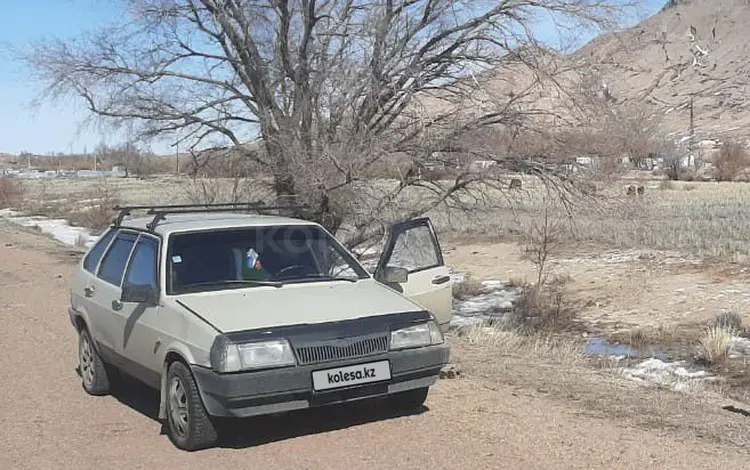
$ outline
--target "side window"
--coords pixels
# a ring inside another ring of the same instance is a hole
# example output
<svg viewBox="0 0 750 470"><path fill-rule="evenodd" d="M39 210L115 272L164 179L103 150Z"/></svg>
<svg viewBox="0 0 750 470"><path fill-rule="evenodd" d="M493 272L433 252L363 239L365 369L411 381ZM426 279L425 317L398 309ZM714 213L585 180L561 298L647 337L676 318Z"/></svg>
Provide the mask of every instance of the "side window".
<svg viewBox="0 0 750 470"><path fill-rule="evenodd" d="M145 286L150 286L156 288L158 285L157 278L158 242L151 237L141 236L135 246L125 282L126 285Z"/></svg>
<svg viewBox="0 0 750 470"><path fill-rule="evenodd" d="M128 232L121 232L115 239L110 248L105 255L99 268L98 277L107 282L120 287L122 278L131 252L137 238L137 234Z"/></svg>
<svg viewBox="0 0 750 470"><path fill-rule="evenodd" d="M439 256L438 249L434 242L431 230L428 225L420 225L409 229L398 234L388 264L389 266L405 268L410 272L418 271L442 265Z"/></svg>
<svg viewBox="0 0 750 470"><path fill-rule="evenodd" d="M110 229L105 233L103 234L86 256L84 260L83 266L85 270L93 274L96 274L96 269L103 254L112 239L118 230Z"/></svg>

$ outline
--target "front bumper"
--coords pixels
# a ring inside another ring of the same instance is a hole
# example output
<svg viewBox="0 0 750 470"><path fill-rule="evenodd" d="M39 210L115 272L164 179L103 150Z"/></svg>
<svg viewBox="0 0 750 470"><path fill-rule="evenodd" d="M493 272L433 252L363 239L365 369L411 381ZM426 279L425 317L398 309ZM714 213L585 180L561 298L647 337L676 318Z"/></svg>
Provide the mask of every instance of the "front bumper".
<svg viewBox="0 0 750 470"><path fill-rule="evenodd" d="M229 374L220 374L200 366L191 366L199 387L206 409L210 415L224 417L246 417L270 414L382 396L433 385L438 379L440 370L450 359L450 350L446 343L441 345L400 351L392 351L384 354L351 360L270 370ZM391 368L391 380L371 384L357 385L338 389L315 392L312 385L312 371L380 361L389 359Z"/></svg>

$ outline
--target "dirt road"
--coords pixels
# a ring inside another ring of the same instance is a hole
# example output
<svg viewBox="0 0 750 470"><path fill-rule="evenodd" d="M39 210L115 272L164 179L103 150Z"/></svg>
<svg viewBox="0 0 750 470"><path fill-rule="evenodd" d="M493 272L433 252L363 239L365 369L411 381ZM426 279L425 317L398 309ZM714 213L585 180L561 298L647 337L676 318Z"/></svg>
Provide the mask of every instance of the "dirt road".
<svg viewBox="0 0 750 470"><path fill-rule="evenodd" d="M335 408L286 416L237 422L236 436L223 442L222 447L195 453L178 452L160 431L161 426L155 419L156 395L137 385L126 396L94 398L85 394L75 371L77 363L76 337L67 317L67 284L75 256L67 256L63 247L34 234L0 225L0 350L5 354L0 363L0 469L53 469L110 467L175 469L246 468L343 469L500 468L514 469L639 468L719 468L725 465L744 468L748 454L704 440L678 439L667 430L630 428L605 420L583 416L574 407L558 401L516 393L513 387L489 386L482 379L470 377L440 381L428 397L427 410L410 416L392 416L381 410L363 407Z"/></svg>

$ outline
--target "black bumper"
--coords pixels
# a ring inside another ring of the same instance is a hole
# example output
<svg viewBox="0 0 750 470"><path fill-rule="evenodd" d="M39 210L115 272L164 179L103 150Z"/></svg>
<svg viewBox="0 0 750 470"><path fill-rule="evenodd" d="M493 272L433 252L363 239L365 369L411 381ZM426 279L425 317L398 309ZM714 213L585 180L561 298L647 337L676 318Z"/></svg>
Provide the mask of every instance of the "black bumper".
<svg viewBox="0 0 750 470"><path fill-rule="evenodd" d="M193 366L192 370L202 394L203 400L209 415L224 417L246 417L270 414L382 396L408 390L431 386L438 380L440 369L449 362L450 352L448 345L443 345L400 351L395 351L359 359L271 370L230 374L218 374L201 366ZM338 389L315 392L312 385L312 371L374 362L388 359L391 369L391 380L371 384L357 385Z"/></svg>

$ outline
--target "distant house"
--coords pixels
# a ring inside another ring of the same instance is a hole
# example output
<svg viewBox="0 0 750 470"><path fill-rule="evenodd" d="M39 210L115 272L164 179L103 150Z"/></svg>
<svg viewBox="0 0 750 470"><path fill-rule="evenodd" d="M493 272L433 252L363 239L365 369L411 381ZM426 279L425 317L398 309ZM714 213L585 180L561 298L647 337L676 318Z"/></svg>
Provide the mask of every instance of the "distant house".
<svg viewBox="0 0 750 470"><path fill-rule="evenodd" d="M478 160L473 162L469 166L469 171L471 172L478 173L489 169L497 165L497 162L493 160Z"/></svg>

